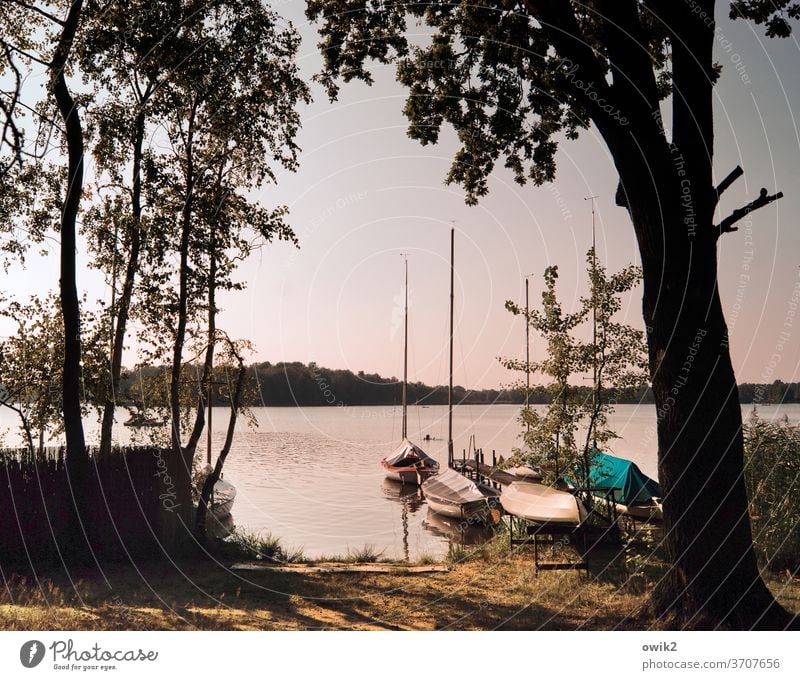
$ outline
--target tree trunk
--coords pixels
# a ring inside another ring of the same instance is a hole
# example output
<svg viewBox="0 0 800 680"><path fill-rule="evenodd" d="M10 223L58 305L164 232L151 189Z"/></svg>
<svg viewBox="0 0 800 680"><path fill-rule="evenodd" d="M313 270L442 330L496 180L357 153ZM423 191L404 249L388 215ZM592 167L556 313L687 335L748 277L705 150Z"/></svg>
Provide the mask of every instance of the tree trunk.
<svg viewBox="0 0 800 680"><path fill-rule="evenodd" d="M122 357L132 295L139 264L139 256L141 245L141 174L142 148L145 129L145 113L143 107L137 116L134 129L134 146L133 155L131 212L132 222L130 233L130 250L121 294L117 309L111 312L116 315L111 361L110 394L105 403L101 426L100 455L107 454L111 451L114 416L121 377Z"/></svg>
<svg viewBox="0 0 800 680"><path fill-rule="evenodd" d="M654 611L672 626L694 628L785 628L792 619L775 601L760 576L753 547L743 475L742 419L737 387L729 350L727 329L718 292L716 239L710 212L686 201L678 176L675 181L661 181L654 192L652 187L626 188L630 211L640 242L644 275L644 316L647 329L650 366L657 416L659 477L664 495L664 544L670 568L653 595ZM651 256L653 240L662 240L662 257Z"/></svg>
<svg viewBox="0 0 800 680"><path fill-rule="evenodd" d="M195 522L195 536L202 545L207 541L207 531L206 527L209 504L214 486L221 476L225 462L231 448L237 419L241 404L246 371L242 357L237 354L234 349L239 366L236 384L231 403L231 410L224 444L213 470L205 480L198 504Z"/></svg>
<svg viewBox="0 0 800 680"><path fill-rule="evenodd" d="M189 293L189 255L193 213L194 193L194 182L193 131L194 119L192 114L189 121L186 145L185 184L185 193L181 219L181 236L179 248L179 285L178 316L174 341L170 383L171 436L174 479L177 497L177 505L172 520L180 524L174 528L182 534L176 537L179 545L184 543L187 532L191 527L193 511L192 484L192 466L196 443L183 447L181 437L181 408L180 399L182 372L183 351L186 337Z"/></svg>
<svg viewBox="0 0 800 680"><path fill-rule="evenodd" d="M68 157L68 175L61 221L60 274L60 296L64 327L63 402L67 468L77 509L81 517L86 507L86 488L89 470L89 460L85 445L81 411L81 363L80 310L76 279L76 223L80 205L83 180L83 135L78 109L66 83L65 70L81 14L83 0L75 0L71 5L50 66L50 80L49 87L64 125Z"/></svg>

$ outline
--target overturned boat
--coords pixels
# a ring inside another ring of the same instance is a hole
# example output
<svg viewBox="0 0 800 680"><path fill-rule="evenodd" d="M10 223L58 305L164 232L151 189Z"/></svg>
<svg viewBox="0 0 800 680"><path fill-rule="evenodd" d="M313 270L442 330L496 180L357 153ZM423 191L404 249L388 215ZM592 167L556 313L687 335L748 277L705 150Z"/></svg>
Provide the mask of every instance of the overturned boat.
<svg viewBox="0 0 800 680"><path fill-rule="evenodd" d="M596 496L603 499L610 498L612 493L617 512L644 520L659 520L663 518L661 502L661 490L658 483L643 473L632 461L596 451L593 457L593 462L590 472L590 482L593 488L601 490L594 492Z"/></svg>
<svg viewBox="0 0 800 680"><path fill-rule="evenodd" d="M494 524L500 520L499 492L483 485L479 485L452 469L448 469L422 482L422 490L429 507L433 512L472 524Z"/></svg>
<svg viewBox="0 0 800 680"><path fill-rule="evenodd" d="M537 524L554 526L571 527L578 527L588 516L587 510L577 497L568 492L559 490L539 483L523 481L518 481L511 484L504 489L500 497L500 501L504 510L511 515Z"/></svg>

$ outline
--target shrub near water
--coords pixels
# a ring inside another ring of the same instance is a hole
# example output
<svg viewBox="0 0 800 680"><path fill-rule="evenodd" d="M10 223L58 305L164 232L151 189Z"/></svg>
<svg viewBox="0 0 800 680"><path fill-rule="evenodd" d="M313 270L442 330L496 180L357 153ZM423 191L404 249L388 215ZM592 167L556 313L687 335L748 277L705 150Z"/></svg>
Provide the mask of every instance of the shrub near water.
<svg viewBox="0 0 800 680"><path fill-rule="evenodd" d="M745 474L754 541L759 558L766 567L773 569L788 569L796 574L800 568L800 427L789 424L788 420L770 422L761 419L754 413L744 428L745 454Z"/></svg>

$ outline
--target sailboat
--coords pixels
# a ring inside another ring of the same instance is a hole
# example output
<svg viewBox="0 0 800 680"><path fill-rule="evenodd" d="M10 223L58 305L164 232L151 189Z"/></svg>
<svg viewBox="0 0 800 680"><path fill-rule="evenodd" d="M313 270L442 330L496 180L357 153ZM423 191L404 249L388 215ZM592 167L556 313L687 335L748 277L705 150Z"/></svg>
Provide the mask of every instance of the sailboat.
<svg viewBox="0 0 800 680"><path fill-rule="evenodd" d="M488 524L498 522L500 517L499 502L499 494L489 487L477 484L451 468L453 461L453 352L454 320L454 227L451 231L450 304L449 384L448 389L448 461L449 469L423 482L422 489L431 511L449 517L462 520L470 524Z"/></svg>
<svg viewBox="0 0 800 680"><path fill-rule="evenodd" d="M408 262L406 258L405 263L405 295L404 318L404 368L402 394L402 442L393 454L383 459L381 464L385 472L386 478L408 484L420 484L429 477L438 473L440 464L426 453L418 446L410 441L407 436L407 379L408 357Z"/></svg>

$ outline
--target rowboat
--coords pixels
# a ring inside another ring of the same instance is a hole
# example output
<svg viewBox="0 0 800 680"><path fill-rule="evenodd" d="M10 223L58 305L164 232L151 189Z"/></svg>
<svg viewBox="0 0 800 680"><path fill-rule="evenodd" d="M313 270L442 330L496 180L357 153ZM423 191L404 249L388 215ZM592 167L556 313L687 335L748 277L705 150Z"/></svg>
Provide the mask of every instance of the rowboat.
<svg viewBox="0 0 800 680"><path fill-rule="evenodd" d="M429 507L433 512L472 524L483 524L496 523L500 519L499 504L499 494L494 490L482 485L480 486L452 469L448 469L423 482L422 490Z"/></svg>
<svg viewBox="0 0 800 680"><path fill-rule="evenodd" d="M387 479L409 484L420 484L431 476L437 474L440 468L439 463L427 454L418 446L405 438L394 454L382 460L382 465Z"/></svg>
<svg viewBox="0 0 800 680"><path fill-rule="evenodd" d="M149 417L142 413L133 413L124 423L125 426L130 427L159 427L164 425L167 423L167 419L163 417Z"/></svg>
<svg viewBox="0 0 800 680"><path fill-rule="evenodd" d="M559 490L539 483L521 481L517 481L504 488L499 499L503 508L509 514L538 524L557 525L568 527L577 527L585 520L588 514L586 509L576 496L568 492Z"/></svg>

